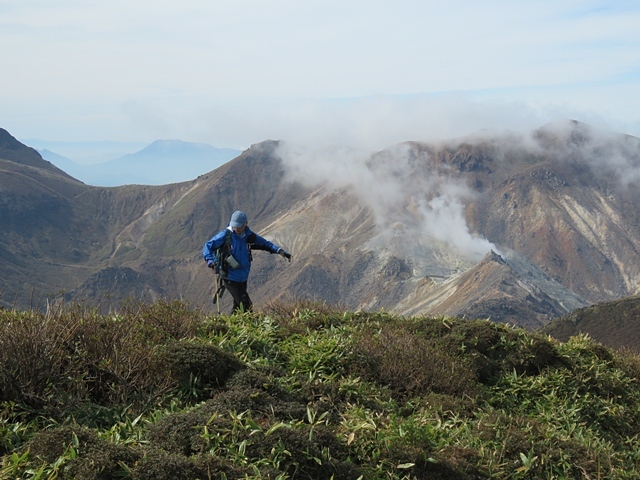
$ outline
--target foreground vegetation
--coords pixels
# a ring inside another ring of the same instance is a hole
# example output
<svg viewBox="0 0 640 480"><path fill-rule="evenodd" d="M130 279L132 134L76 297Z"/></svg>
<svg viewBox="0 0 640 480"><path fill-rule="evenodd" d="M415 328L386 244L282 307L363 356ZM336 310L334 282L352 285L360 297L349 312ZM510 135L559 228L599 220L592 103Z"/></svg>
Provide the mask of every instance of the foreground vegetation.
<svg viewBox="0 0 640 480"><path fill-rule="evenodd" d="M225 316L207 315L179 302L128 305L112 316L81 307L62 306L47 313L0 310L0 478L5 479L337 479L640 479L640 358L629 352L610 350L583 336L561 343L536 333L489 322L446 318L404 318L383 313L344 313L316 304L272 304L259 313Z"/></svg>

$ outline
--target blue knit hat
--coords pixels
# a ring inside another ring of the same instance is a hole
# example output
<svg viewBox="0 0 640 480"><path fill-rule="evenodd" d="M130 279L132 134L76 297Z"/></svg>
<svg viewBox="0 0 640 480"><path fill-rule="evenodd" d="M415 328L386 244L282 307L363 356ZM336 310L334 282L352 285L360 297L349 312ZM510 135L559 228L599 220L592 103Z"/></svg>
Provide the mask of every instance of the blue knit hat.
<svg viewBox="0 0 640 480"><path fill-rule="evenodd" d="M232 214L231 219L229 224L231 227L238 228L242 227L243 225L247 223L247 214L242 211L236 211Z"/></svg>

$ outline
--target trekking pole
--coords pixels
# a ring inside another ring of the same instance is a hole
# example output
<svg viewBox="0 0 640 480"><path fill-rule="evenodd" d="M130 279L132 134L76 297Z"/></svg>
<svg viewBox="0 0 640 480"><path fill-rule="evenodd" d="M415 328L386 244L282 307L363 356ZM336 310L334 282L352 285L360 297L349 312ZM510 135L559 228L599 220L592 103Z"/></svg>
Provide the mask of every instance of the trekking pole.
<svg viewBox="0 0 640 480"><path fill-rule="evenodd" d="M219 299L219 284L218 273L214 268L214 276L215 280L214 287L215 291L213 301L213 303L217 305L217 312L219 316L220 314L220 306L218 301Z"/></svg>

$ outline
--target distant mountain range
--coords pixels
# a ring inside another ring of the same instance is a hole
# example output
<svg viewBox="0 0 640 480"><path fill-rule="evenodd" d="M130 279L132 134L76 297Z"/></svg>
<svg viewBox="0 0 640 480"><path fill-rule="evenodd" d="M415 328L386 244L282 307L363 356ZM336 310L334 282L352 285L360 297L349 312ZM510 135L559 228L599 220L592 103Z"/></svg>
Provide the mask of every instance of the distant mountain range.
<svg viewBox="0 0 640 480"><path fill-rule="evenodd" d="M64 157L72 160L76 163L84 165L102 163L106 162L127 154L136 152L147 146L149 142L130 142L108 141L68 141L52 140L30 139L20 139L21 143L29 146L39 151L47 150Z"/></svg>
<svg viewBox="0 0 640 480"><path fill-rule="evenodd" d="M44 159L49 161L72 176L89 185L100 186L115 186L128 184L159 185L189 181L216 168L240 154L240 150L225 148L218 148L208 144L187 142L179 140L158 140L132 153L121 154L106 161L95 163L96 155L106 155L110 152L116 152L136 144L124 144L99 142L91 147L91 143L82 143L76 146L69 143L61 143L60 148L81 155L92 155L93 163L80 163L47 148L36 148ZM32 145L42 145L47 142L33 140ZM57 145L53 142L53 148Z"/></svg>
<svg viewBox="0 0 640 480"><path fill-rule="evenodd" d="M255 145L221 166L183 183L106 188L87 185L75 180L0 128L0 303L28 307L48 295L63 294L68 300L115 305L127 298L182 298L199 307L212 310L213 274L205 266L200 253L204 242L228 223L231 212L239 208L247 212L253 229L292 252L294 262L256 251L249 288L257 309L277 299L308 299L354 310L385 310L405 315L436 315L487 319L536 329L577 309L640 294L640 138L600 131L575 121L543 126L527 135L508 134L454 139L439 143L405 142L361 159L330 154L328 166L315 157L292 151L285 142L267 141ZM227 295L220 306L225 310L230 307Z"/></svg>

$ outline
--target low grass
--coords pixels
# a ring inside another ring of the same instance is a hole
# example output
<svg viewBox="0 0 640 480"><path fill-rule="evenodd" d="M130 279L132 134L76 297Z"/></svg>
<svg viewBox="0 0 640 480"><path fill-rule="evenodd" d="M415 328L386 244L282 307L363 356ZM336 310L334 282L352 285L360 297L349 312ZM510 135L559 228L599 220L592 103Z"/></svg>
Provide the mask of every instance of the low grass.
<svg viewBox="0 0 640 480"><path fill-rule="evenodd" d="M103 315L86 307L62 305L47 312L0 310L0 479L314 479L420 480L425 479L640 479L640 359L633 352L611 350L581 335L562 343L535 333L492 322L439 317L401 317L382 312L346 312L315 303L275 303L258 312L230 316L207 314L180 302L159 301L153 304L126 304L117 314Z"/></svg>

